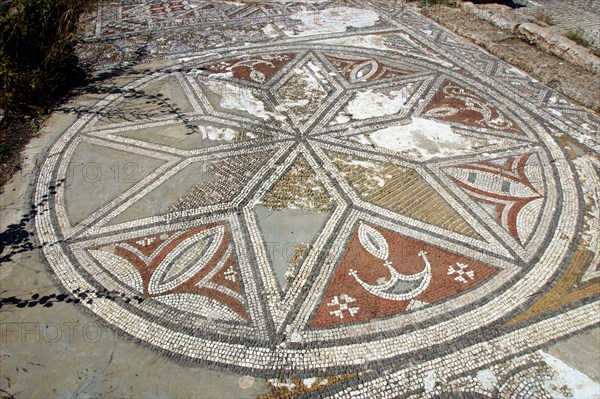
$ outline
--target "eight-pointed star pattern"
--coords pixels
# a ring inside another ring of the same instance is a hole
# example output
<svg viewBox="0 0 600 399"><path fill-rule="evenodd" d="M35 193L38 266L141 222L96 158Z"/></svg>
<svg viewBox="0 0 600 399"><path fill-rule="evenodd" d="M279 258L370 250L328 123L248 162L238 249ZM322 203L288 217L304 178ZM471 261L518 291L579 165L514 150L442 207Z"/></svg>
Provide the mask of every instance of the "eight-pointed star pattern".
<svg viewBox="0 0 600 399"><path fill-rule="evenodd" d="M197 58L142 78L98 103L95 112L82 117L57 141L40 174L36 195L41 199L45 187L60 185L36 223L47 259L58 279L69 290L107 290L145 298L142 302L98 299L85 305L109 323L151 345L176 356L268 374L275 371L340 368L389 359L456 339L509 314L551 279L569 250L567 237L575 236L576 222L565 212L580 207L570 169L543 125L505 94L443 67L432 57L394 57L375 50L302 44L260 47L235 56L226 53Z"/></svg>

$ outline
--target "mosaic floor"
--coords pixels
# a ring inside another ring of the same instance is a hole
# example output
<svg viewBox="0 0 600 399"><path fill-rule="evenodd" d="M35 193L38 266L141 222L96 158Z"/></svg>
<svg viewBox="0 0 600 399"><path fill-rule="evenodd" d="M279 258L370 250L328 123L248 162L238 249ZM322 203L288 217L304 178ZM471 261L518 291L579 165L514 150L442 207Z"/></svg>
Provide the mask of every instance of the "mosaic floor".
<svg viewBox="0 0 600 399"><path fill-rule="evenodd" d="M216 47L200 52L181 51L174 65L145 73L88 109L53 145L38 176L33 202L41 206L35 221L37 236L56 281L67 291L84 298L83 306L107 324L165 355L184 362L266 378L281 398L312 394L321 397L527 397L577 397L581 392L551 383L558 372L540 346L598 325L600 318L600 217L597 204L600 197L599 119L510 66L463 42L407 7L381 2L320 3L316 9L300 3L263 6L193 1L170 1L109 5L95 14L95 31L121 35L152 28L171 29L170 21L211 24L210 13L220 16L266 12L257 41ZM289 13L267 15L283 8Z"/></svg>

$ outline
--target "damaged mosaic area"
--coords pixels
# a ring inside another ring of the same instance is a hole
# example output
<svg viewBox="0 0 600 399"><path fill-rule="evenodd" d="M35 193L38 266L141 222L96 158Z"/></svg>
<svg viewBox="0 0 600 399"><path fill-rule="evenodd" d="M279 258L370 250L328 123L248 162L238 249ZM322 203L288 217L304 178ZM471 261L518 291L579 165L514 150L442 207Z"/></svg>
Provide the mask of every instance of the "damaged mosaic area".
<svg viewBox="0 0 600 399"><path fill-rule="evenodd" d="M109 94L69 128L55 144L40 173L34 198L41 203L49 186L59 187L35 222L45 256L58 281L66 290L112 291L145 298L141 301L99 298L83 305L105 322L162 353L189 362L267 378L275 397L451 397L537 397L574 396L573 388L560 383L565 366L538 348L547 343L593 326L600 322L599 203L600 144L581 127L599 123L598 119L494 58L464 44L410 10L385 18L385 5L355 2L344 7L364 10L363 19L347 18L344 30L324 31L289 7L296 30L274 19L267 25L291 39L181 55L179 62L134 80L120 93ZM135 179L107 186L70 180L70 166L94 154L107 161L126 159L135 164ZM200 15L185 2L166 2L151 18L180 3L172 12L200 23ZM117 22L97 24L97 34L123 34L134 22ZM81 192L90 196L84 211L75 205ZM324 5L321 18L342 18ZM394 28L373 46L372 35ZM233 15L233 5L224 2L220 12ZM134 13L133 6L122 6L122 15ZM464 54L476 54L476 62L466 61ZM369 29L360 37L349 33Z"/></svg>

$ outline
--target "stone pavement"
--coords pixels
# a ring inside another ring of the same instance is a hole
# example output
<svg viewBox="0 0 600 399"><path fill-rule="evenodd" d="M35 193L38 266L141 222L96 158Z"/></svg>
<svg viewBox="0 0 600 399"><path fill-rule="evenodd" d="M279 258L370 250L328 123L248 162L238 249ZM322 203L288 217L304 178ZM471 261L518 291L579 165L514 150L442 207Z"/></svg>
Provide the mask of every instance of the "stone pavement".
<svg viewBox="0 0 600 399"><path fill-rule="evenodd" d="M4 397L279 397L528 398L600 398L600 212L600 119L514 68L459 39L403 4L382 1L241 3L188 0L110 2L88 17L82 56L99 69L110 68L88 92L57 112L28 150L29 163L2 197L5 252L0 273L2 314L0 391Z"/></svg>
<svg viewBox="0 0 600 399"><path fill-rule="evenodd" d="M521 2L525 7L516 9L516 11L528 16L534 16L541 12L551 17L556 27L565 33L571 31L582 30L584 38L592 42L596 48L600 48L600 2L593 0L522 0Z"/></svg>
<svg viewBox="0 0 600 399"><path fill-rule="evenodd" d="M533 44L548 53L568 61L568 65L582 67L593 74L600 74L600 3L596 1L560 1L550 0L537 2L524 0L515 8L493 3L475 4L469 1L463 2L459 8L493 24L511 35L515 35L523 40L523 44ZM502 51L511 51L513 43L505 42L503 37L498 37L499 46L492 48L482 45L497 56L523 68L523 64L513 57L507 58L502 55ZM448 27L446 20L451 19L451 15L456 13L448 7L434 16L430 7L423 9L425 15L433 16L436 21ZM459 27L470 37L475 37L475 42L481 45L482 38L472 26L463 24ZM529 54L533 57L529 63L536 63L549 69L561 69L562 63L547 65L540 57ZM564 89L562 93L597 111L597 107L591 106L589 101L582 101L581 96ZM574 72L568 79L560 78L562 83L581 76ZM484 27L483 31L489 35L491 30ZM599 96L594 89L593 100ZM531 68L524 69L531 73ZM594 75L593 80L599 80Z"/></svg>

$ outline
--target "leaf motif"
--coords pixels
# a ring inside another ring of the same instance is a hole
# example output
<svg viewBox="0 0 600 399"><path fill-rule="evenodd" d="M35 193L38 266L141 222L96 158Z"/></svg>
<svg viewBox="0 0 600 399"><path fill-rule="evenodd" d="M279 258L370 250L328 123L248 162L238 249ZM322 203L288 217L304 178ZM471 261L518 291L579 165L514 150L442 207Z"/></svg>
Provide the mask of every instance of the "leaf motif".
<svg viewBox="0 0 600 399"><path fill-rule="evenodd" d="M359 240L364 248L371 254L376 257L383 260L387 260L389 253L389 247L387 241L383 236L383 235L373 228L361 222L358 233Z"/></svg>
<svg viewBox="0 0 600 399"><path fill-rule="evenodd" d="M102 266L106 268L109 273L115 277L140 293L143 293L143 281L141 275L134 265L133 265L127 260L112 253L101 250L90 250L89 252Z"/></svg>
<svg viewBox="0 0 600 399"><path fill-rule="evenodd" d="M212 319L243 323L246 320L228 306L220 302L215 299L193 294L183 293L185 294L169 294L157 297L157 301L161 302L181 310L202 316L210 320Z"/></svg>
<svg viewBox="0 0 600 399"><path fill-rule="evenodd" d="M378 64L373 60L369 60L355 66L352 70L350 76L352 82L357 82L366 81L373 76L378 69Z"/></svg>
<svg viewBox="0 0 600 399"><path fill-rule="evenodd" d="M159 294L170 290L184 283L203 269L216 253L224 237L224 229L222 225L196 233L181 242L170 252L168 257L161 261L151 277L149 282L148 291L151 295Z"/></svg>
<svg viewBox="0 0 600 399"><path fill-rule="evenodd" d="M448 107L439 107L430 110L425 113L424 115L428 117L439 118L447 117L452 116L458 113L459 110L454 108Z"/></svg>
<svg viewBox="0 0 600 399"><path fill-rule="evenodd" d="M259 83L263 83L266 81L266 77L262 72L252 69L250 73L250 78L254 81Z"/></svg>

